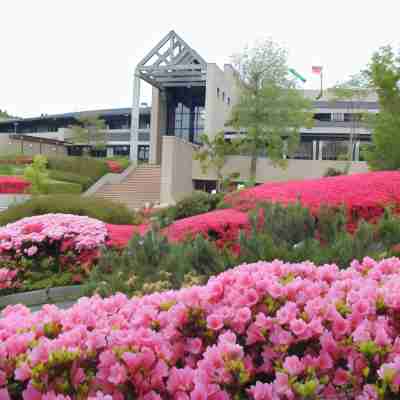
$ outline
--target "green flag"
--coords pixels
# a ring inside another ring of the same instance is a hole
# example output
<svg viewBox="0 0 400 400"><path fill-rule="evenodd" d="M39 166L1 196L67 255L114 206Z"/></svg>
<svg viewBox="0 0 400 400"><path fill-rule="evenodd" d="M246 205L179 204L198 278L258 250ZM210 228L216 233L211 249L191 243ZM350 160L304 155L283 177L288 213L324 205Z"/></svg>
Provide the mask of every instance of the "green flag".
<svg viewBox="0 0 400 400"><path fill-rule="evenodd" d="M306 82L306 79L302 76L295 70L293 68L289 68L289 72L293 74L293 75L304 83Z"/></svg>

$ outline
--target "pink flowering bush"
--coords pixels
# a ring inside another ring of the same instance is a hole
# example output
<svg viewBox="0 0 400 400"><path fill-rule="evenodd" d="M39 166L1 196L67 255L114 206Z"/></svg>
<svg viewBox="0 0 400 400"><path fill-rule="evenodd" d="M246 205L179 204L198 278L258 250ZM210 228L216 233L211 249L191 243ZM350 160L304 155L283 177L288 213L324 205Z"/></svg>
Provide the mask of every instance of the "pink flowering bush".
<svg viewBox="0 0 400 400"><path fill-rule="evenodd" d="M400 397L400 259L392 258L377 262L367 258L362 262L355 262L345 271L334 265L316 266L310 263L288 264L279 261L242 265L214 277L205 285L129 299L121 293L104 300L98 297L83 298L69 310L62 310L48 304L40 312L32 313L22 305L8 307L2 312L0 320L0 399L48 400L67 399L221 400L236 399L271 400L304 399L394 399Z"/></svg>
<svg viewBox="0 0 400 400"><path fill-rule="evenodd" d="M102 222L88 217L65 214L47 214L22 219L16 222L0 228L0 264L12 270L18 271L23 274L37 270L54 268L59 270L68 266L77 267L91 262L97 256L98 250L106 241L107 232L106 225Z"/></svg>
<svg viewBox="0 0 400 400"><path fill-rule="evenodd" d="M10 270L6 268L0 268L0 290L3 289L10 289L17 286L16 277L18 272L14 270Z"/></svg>

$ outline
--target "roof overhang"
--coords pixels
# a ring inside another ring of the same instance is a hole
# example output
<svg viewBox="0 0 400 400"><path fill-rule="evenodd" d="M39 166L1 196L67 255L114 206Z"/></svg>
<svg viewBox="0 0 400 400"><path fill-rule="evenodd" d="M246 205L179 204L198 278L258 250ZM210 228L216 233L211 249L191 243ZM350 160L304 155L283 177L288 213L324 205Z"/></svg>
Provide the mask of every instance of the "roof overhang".
<svg viewBox="0 0 400 400"><path fill-rule="evenodd" d="M169 87L186 86L204 86L206 80L207 64L205 60L182 39L173 31L172 31L162 39L146 56L137 66L136 73L140 78L152 85L161 89Z"/></svg>

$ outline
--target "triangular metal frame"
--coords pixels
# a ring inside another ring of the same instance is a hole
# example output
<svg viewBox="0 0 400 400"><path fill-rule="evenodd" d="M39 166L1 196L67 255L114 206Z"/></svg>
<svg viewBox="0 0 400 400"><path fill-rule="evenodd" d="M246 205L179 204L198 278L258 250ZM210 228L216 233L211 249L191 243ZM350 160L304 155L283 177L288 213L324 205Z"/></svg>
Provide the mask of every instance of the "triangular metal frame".
<svg viewBox="0 0 400 400"><path fill-rule="evenodd" d="M161 89L166 87L177 86L193 86L204 85L206 78L207 62L180 37L172 30L141 60L136 69L136 73L139 77L152 85Z"/></svg>

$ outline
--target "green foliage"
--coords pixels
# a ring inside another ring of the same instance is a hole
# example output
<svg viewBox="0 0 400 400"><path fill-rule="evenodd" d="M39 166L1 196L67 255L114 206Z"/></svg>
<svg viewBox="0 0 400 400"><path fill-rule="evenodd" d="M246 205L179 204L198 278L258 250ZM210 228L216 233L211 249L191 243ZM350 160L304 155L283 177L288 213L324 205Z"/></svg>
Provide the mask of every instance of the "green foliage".
<svg viewBox="0 0 400 400"><path fill-rule="evenodd" d="M82 191L82 187L80 184L69 182L60 182L49 180L47 180L43 186L43 188L41 193L46 195L51 194L80 194Z"/></svg>
<svg viewBox="0 0 400 400"><path fill-rule="evenodd" d="M73 142L77 144L81 144L89 146L94 149L104 149L107 141L105 120L100 119L98 115L85 115L85 114L77 118L77 124L70 127L72 131L73 138Z"/></svg>
<svg viewBox="0 0 400 400"><path fill-rule="evenodd" d="M8 176L13 175L14 171L14 167L12 165L6 164L0 164L0 175L3 175Z"/></svg>
<svg viewBox="0 0 400 400"><path fill-rule="evenodd" d="M324 174L324 177L330 177L344 175L344 173L343 171L333 167L328 167Z"/></svg>
<svg viewBox="0 0 400 400"><path fill-rule="evenodd" d="M162 228L172 223L173 221L209 212L221 207L223 202L224 197L223 193L210 194L200 191L196 191L189 196L181 200L174 205L163 209L157 212L154 216Z"/></svg>
<svg viewBox="0 0 400 400"><path fill-rule="evenodd" d="M373 129L372 140L372 145L365 150L364 155L370 167L375 170L395 170L400 168L400 152L398 151L400 144L400 55L395 53L391 47L387 46L380 49L374 54L366 72L371 85L377 92L379 100L380 111L375 117L372 124Z"/></svg>
<svg viewBox="0 0 400 400"><path fill-rule="evenodd" d="M240 253L239 262L254 262L258 260L272 261L278 259L288 262L300 262L308 260L320 265L327 263L335 263L341 267L347 267L353 259L360 260L366 256L377 258L382 256L384 248L382 241L377 241L375 235L375 227L365 222L361 222L356 232L352 235L346 231L345 222L345 210L334 210L323 207L318 218L313 217L308 211L299 204L290 205L286 210L284 206L267 204L259 208L262 212L252 213L251 218L252 227L250 233L241 233L239 240Z"/></svg>
<svg viewBox="0 0 400 400"><path fill-rule="evenodd" d="M83 190L85 190L89 188L91 184L92 180L89 177L70 172L57 170L49 170L49 178L53 180L73 183L81 185Z"/></svg>
<svg viewBox="0 0 400 400"><path fill-rule="evenodd" d="M224 131L217 133L211 140L205 133L201 137L202 147L195 152L194 159L199 160L203 173L207 173L210 168L215 171L217 178L217 191L225 190L224 184L228 182L233 178L237 179L239 177L239 173L234 173L229 176L223 175L223 168L227 161L227 157L235 153L236 151L236 143L226 141Z"/></svg>
<svg viewBox="0 0 400 400"><path fill-rule="evenodd" d="M132 223L133 215L131 211L125 206L108 200L91 197L83 197L76 195L66 195L53 195L37 196L23 203L10 206L8 209L0 213L0 226L13 222L26 217L37 215L41 215L49 213L63 213L79 215L85 215L112 224L128 224Z"/></svg>
<svg viewBox="0 0 400 400"><path fill-rule="evenodd" d="M272 41L266 41L251 48L246 48L242 53L235 56L234 60L236 68L239 72L239 86L240 90L238 102L233 108L231 119L229 123L239 130L244 129L248 132L238 140L237 145L240 150L251 156L250 179L255 182L257 158L265 151L273 164L284 167L286 163L284 154L291 154L298 146L300 128L312 125L311 103L300 91L296 90L294 81L289 78L289 70L287 64L287 52Z"/></svg>
<svg viewBox="0 0 400 400"><path fill-rule="evenodd" d="M94 158L86 157L56 156L58 157L48 157L48 168L51 170L55 170L78 175L89 178L92 184L104 175L108 173L108 168L106 164L103 160L99 160Z"/></svg>
<svg viewBox="0 0 400 400"><path fill-rule="evenodd" d="M104 297L117 292L123 292L131 295L149 293L155 291L180 288L189 282L200 283L206 277L223 271L225 266L219 253L214 244L201 237L197 237L191 242L174 244L169 242L161 235L157 229L153 229L143 237L135 235L123 251L105 249L97 267L92 271L87 288L89 293L98 293Z"/></svg>
<svg viewBox="0 0 400 400"><path fill-rule="evenodd" d="M400 244L400 218L392 213L390 209L386 209L383 216L377 225L377 234L380 239L386 246L390 246Z"/></svg>
<svg viewBox="0 0 400 400"><path fill-rule="evenodd" d="M47 165L47 158L41 155L36 155L33 160L33 163L25 168L24 173L24 178L30 182L31 182L30 193L34 195L46 193L46 187L48 178Z"/></svg>

